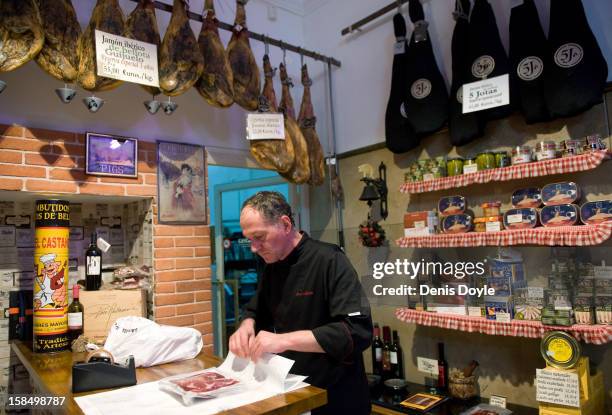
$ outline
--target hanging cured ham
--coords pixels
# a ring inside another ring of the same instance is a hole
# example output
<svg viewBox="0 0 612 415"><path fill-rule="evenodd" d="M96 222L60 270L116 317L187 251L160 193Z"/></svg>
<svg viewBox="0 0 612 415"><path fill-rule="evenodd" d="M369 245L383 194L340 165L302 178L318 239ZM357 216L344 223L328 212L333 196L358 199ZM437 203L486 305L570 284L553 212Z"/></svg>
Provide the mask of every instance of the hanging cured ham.
<svg viewBox="0 0 612 415"><path fill-rule="evenodd" d="M282 94L279 109L285 115L285 129L289 131L289 135L292 140L295 153L295 163L290 172L280 174L291 182L297 184L307 183L310 178L310 163L307 142L296 121L293 100L291 96L290 89L293 85L291 80L288 76L284 63L280 63L280 76L282 87Z"/></svg>
<svg viewBox="0 0 612 415"><path fill-rule="evenodd" d="M387 104L385 116L385 138L387 148L394 153L401 153L406 152L418 146L420 141L409 122L402 115L400 110L408 87L407 76L408 67L406 33L406 24L403 16L398 13L393 17L393 23L396 40L392 69L390 94Z"/></svg>
<svg viewBox="0 0 612 415"><path fill-rule="evenodd" d="M464 145L483 135L485 123L481 118L478 112L463 114L462 95L462 85L468 81L469 62L467 58L468 50L468 37L469 25L468 18L470 11L470 0L456 0L456 6L453 15L456 21L451 43L452 55L452 80L451 91L449 99L449 128L451 143L456 146Z"/></svg>
<svg viewBox="0 0 612 415"><path fill-rule="evenodd" d="M469 73L468 71L469 82L479 81L486 78L491 78L505 74L508 74L511 69L506 53L501 41L494 13L490 5L487 0L475 0L473 9L470 17L469 30L469 46L468 51ZM511 97L510 104L485 110L480 112L480 116L487 120L499 119L509 116L513 110L514 97Z"/></svg>
<svg viewBox="0 0 612 415"><path fill-rule="evenodd" d="M546 99L548 108L552 117L569 117L580 113L601 102L608 72L606 61L588 23L581 0L550 1L550 24L548 37L550 48L550 70L547 74L546 91Z"/></svg>
<svg viewBox="0 0 612 415"><path fill-rule="evenodd" d="M126 24L126 36L133 39L156 45L158 50L161 43L161 39L157 23L155 12L155 8L153 0L139 0L137 6L128 17ZM161 92L159 88L147 85L140 86L152 95L157 95Z"/></svg>
<svg viewBox="0 0 612 415"><path fill-rule="evenodd" d="M38 8L34 0L0 0L0 72L8 72L18 68L32 59L41 51L44 43L44 33Z"/></svg>
<svg viewBox="0 0 612 415"><path fill-rule="evenodd" d="M285 140L249 140L251 153L260 165L264 168L275 170L280 173L286 173L290 171L294 165L295 161L295 154L292 140L289 135L289 130L285 128ZM268 55L264 55L263 64L265 79L262 94L259 100L259 112L267 112L274 113L278 112L277 101L273 85L274 70L271 66Z"/></svg>
<svg viewBox="0 0 612 415"><path fill-rule="evenodd" d="M510 75L516 89L517 105L528 124L549 120L550 118L545 99L544 84L550 65L548 43L541 25L536 7L533 0L524 0L523 4L513 7L511 11L509 31L510 37L510 60L512 67Z"/></svg>
<svg viewBox="0 0 612 415"><path fill-rule="evenodd" d="M79 40L78 49L79 66L77 80L82 88L91 91L103 91L113 89L121 85L122 81L97 75L96 66L95 29L108 33L121 36L125 35L125 27L123 13L120 8L117 0L98 0L94 9L89 23Z"/></svg>
<svg viewBox="0 0 612 415"><path fill-rule="evenodd" d="M230 64L234 80L234 99L237 104L249 111L253 111L257 109L260 86L259 70L251 49L246 24L246 17L245 6L248 0L237 0L236 5L236 14L233 32L227 51Z"/></svg>
<svg viewBox="0 0 612 415"><path fill-rule="evenodd" d="M218 25L218 21L215 14L213 0L206 0L202 28L198 39L199 47L204 59L204 67L203 72L196 85L198 91L210 105L217 107L224 108L231 106L234 102L233 77L232 71L227 54L219 36Z"/></svg>
<svg viewBox="0 0 612 415"><path fill-rule="evenodd" d="M174 0L172 16L161 45L159 57L160 64L159 71L159 78L160 88L165 95L176 96L183 94L197 82L203 72L203 58L196 39L189 22L186 0Z"/></svg>
<svg viewBox="0 0 612 415"><path fill-rule="evenodd" d="M77 46L81 34L81 30L75 10L70 0L37 0L45 37L44 45L41 51L36 57L37 64L47 73L59 80L68 83L72 82L77 78L78 69Z"/></svg>
<svg viewBox="0 0 612 415"><path fill-rule="evenodd" d="M403 114L414 129L416 134L422 136L428 135L442 128L448 119L448 94L444 80L437 66L427 28L428 24L425 20L424 12L420 0L409 0L409 14L414 27L407 53L407 88L404 93Z"/></svg>
<svg viewBox="0 0 612 415"><path fill-rule="evenodd" d="M302 75L303 95L298 118L298 123L305 139L307 144L310 170L310 176L308 183L312 185L320 185L324 182L325 174L325 168L324 155L320 140L316 130L316 119L313 108L310 89L312 82L308 73L307 64L302 65Z"/></svg>

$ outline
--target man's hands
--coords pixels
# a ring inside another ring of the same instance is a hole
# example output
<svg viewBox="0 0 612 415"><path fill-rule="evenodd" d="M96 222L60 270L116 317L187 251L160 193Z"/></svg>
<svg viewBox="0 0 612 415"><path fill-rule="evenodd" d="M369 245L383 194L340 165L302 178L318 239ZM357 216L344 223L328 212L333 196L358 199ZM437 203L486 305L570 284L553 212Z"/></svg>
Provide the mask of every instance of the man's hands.
<svg viewBox="0 0 612 415"><path fill-rule="evenodd" d="M232 353L242 358L246 358L250 356L251 345L254 341L255 337L255 320L251 318L248 318L243 321L238 329L229 339L229 348Z"/></svg>
<svg viewBox="0 0 612 415"><path fill-rule="evenodd" d="M281 334L276 334L265 331L260 331L255 337L255 331L254 327L255 323L253 319L249 318L244 320L237 331L229 338L229 348L232 353L242 358L250 358L256 362L264 352L273 353L279 353L284 352L287 348L284 341L285 336Z"/></svg>
<svg viewBox="0 0 612 415"><path fill-rule="evenodd" d="M281 353L288 350L292 350L300 352L323 353L325 352L318 343L315 338L312 331L308 330L304 330L278 334L261 330L255 337L255 320L251 318L247 318L242 323L239 328L229 339L229 348L232 353L242 358L249 358L255 362L260 358L263 353Z"/></svg>

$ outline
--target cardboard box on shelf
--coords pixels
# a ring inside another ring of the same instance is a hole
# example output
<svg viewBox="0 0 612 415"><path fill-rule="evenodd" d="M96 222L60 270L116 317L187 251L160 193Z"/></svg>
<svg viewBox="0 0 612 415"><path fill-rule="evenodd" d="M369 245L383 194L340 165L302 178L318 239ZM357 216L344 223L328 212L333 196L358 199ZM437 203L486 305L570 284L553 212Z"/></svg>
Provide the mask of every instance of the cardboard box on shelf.
<svg viewBox="0 0 612 415"><path fill-rule="evenodd" d="M84 309L84 335L89 338L93 338L96 343L102 343L106 340L109 330L112 325L119 317L130 316L147 317L146 302L146 290L110 290L88 291L83 290L80 294L80 301L83 305Z"/></svg>

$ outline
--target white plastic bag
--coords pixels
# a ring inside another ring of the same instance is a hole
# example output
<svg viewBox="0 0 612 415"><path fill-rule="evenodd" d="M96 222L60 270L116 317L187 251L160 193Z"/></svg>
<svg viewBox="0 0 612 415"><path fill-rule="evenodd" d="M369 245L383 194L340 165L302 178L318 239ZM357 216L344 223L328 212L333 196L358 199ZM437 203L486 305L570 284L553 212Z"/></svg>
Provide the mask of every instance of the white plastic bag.
<svg viewBox="0 0 612 415"><path fill-rule="evenodd" d="M190 359L196 357L200 352L203 346L201 333L193 328L179 327L161 325L142 317L129 316L117 319L110 329L104 348L112 353L116 361L127 359L130 355L134 356L136 367L147 367L170 362Z"/></svg>

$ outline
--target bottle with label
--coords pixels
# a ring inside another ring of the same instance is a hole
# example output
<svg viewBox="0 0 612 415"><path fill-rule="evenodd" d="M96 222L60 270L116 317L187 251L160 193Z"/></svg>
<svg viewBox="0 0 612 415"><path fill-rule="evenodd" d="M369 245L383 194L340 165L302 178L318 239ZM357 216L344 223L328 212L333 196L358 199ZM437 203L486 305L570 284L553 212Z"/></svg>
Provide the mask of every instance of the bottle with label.
<svg viewBox="0 0 612 415"><path fill-rule="evenodd" d="M86 288L88 291L93 290L98 290L101 285L101 281L102 255L101 251L97 246L97 233L93 232L91 236L91 242L89 247L86 252Z"/></svg>
<svg viewBox="0 0 612 415"><path fill-rule="evenodd" d="M70 341L73 341L79 337L83 332L83 318L84 308L82 304L79 300L79 285L75 284L72 288L73 292L73 300L68 308L68 332Z"/></svg>
<svg viewBox="0 0 612 415"><path fill-rule="evenodd" d="M377 323L374 326L374 338L372 344L372 355L373 373L376 375L382 375L382 354L383 344L380 338L380 329Z"/></svg>
<svg viewBox="0 0 612 415"><path fill-rule="evenodd" d="M404 379L403 360L402 350L399 343L398 334L396 330L393 330L393 342L390 349L390 357L391 371L394 378L400 379Z"/></svg>
<svg viewBox="0 0 612 415"><path fill-rule="evenodd" d="M382 379L384 380L392 378L391 367L391 349L390 326L383 326L383 343L384 341L382 352Z"/></svg>
<svg viewBox="0 0 612 415"><path fill-rule="evenodd" d="M445 359L444 350L444 343L438 343L438 388L442 391L446 391L448 384L448 364Z"/></svg>

